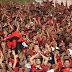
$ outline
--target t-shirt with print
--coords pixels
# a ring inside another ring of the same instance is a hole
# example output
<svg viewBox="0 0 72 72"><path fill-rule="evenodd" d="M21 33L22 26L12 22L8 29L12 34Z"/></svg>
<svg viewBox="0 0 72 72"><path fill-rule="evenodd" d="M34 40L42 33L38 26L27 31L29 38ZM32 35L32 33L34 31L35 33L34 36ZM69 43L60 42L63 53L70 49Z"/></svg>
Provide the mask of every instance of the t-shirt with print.
<svg viewBox="0 0 72 72"><path fill-rule="evenodd" d="M39 68L35 66L37 65L34 64L30 67L32 68L32 72L43 72L43 69L44 65L42 63L42 66L41 64Z"/></svg>

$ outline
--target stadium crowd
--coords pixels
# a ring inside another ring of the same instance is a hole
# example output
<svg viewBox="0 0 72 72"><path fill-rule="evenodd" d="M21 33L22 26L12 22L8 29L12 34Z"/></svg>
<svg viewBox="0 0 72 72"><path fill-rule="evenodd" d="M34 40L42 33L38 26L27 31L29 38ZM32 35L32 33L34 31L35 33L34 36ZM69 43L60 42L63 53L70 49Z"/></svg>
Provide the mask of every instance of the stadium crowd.
<svg viewBox="0 0 72 72"><path fill-rule="evenodd" d="M54 8L53 1L46 0L48 1L43 1L41 5L40 4L35 2L35 3L31 1L28 2L25 0L25 4L23 5L17 2L12 2L12 0L11 0L10 4L7 0L5 0L5 4L2 3L2 0L0 2L0 72L72 72L72 5L70 5L68 9L67 5L67 1L66 4L66 6L63 5L63 1L60 6L56 1L55 5L56 5Z"/></svg>

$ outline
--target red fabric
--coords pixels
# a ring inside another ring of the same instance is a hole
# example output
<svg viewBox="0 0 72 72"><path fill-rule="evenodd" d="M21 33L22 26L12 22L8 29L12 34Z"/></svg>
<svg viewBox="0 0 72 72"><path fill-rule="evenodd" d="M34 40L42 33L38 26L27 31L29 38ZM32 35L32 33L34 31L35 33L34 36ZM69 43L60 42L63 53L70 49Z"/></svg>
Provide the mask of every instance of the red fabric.
<svg viewBox="0 0 72 72"><path fill-rule="evenodd" d="M50 41L52 41L52 36L50 36Z"/></svg>
<svg viewBox="0 0 72 72"><path fill-rule="evenodd" d="M38 53L34 50L31 50L30 52L30 56L31 54L32 56Z"/></svg>
<svg viewBox="0 0 72 72"><path fill-rule="evenodd" d="M15 67L14 70L14 72L18 72L19 67Z"/></svg>
<svg viewBox="0 0 72 72"><path fill-rule="evenodd" d="M10 49L12 44L12 42L8 41L7 42L7 49Z"/></svg>
<svg viewBox="0 0 72 72"><path fill-rule="evenodd" d="M3 35L4 37L4 33L2 32L0 32L0 35Z"/></svg>
<svg viewBox="0 0 72 72"><path fill-rule="evenodd" d="M32 72L36 72L34 71L39 72L43 71L43 69L44 65L41 65L39 66L43 68L39 70L38 71L35 67L37 66L33 64L31 67L32 68Z"/></svg>
<svg viewBox="0 0 72 72"><path fill-rule="evenodd" d="M14 60L10 59L8 61L12 63L14 63Z"/></svg>
<svg viewBox="0 0 72 72"><path fill-rule="evenodd" d="M27 50L25 47L23 50L23 51L26 55Z"/></svg>
<svg viewBox="0 0 72 72"><path fill-rule="evenodd" d="M56 19L52 19L53 23L55 20Z"/></svg>
<svg viewBox="0 0 72 72"><path fill-rule="evenodd" d="M56 59L60 59L60 56L56 56Z"/></svg>
<svg viewBox="0 0 72 72"><path fill-rule="evenodd" d="M72 72L72 68L66 68L61 71L65 72Z"/></svg>
<svg viewBox="0 0 72 72"><path fill-rule="evenodd" d="M2 48L0 47L1 52L2 50Z"/></svg>
<svg viewBox="0 0 72 72"><path fill-rule="evenodd" d="M72 58L70 62L70 68L72 65Z"/></svg>
<svg viewBox="0 0 72 72"><path fill-rule="evenodd" d="M71 28L70 33L72 30Z"/></svg>
<svg viewBox="0 0 72 72"><path fill-rule="evenodd" d="M24 28L25 33L27 30L28 32L27 28Z"/></svg>
<svg viewBox="0 0 72 72"><path fill-rule="evenodd" d="M38 43L34 43L34 45L40 45Z"/></svg>
<svg viewBox="0 0 72 72"><path fill-rule="evenodd" d="M59 66L58 70L60 71L60 70L64 65L65 64L60 61L58 61Z"/></svg>
<svg viewBox="0 0 72 72"><path fill-rule="evenodd" d="M58 8L58 11L60 11L60 8Z"/></svg>
<svg viewBox="0 0 72 72"><path fill-rule="evenodd" d="M38 36L38 41L40 41L40 38Z"/></svg>
<svg viewBox="0 0 72 72"><path fill-rule="evenodd" d="M22 42L23 40L23 39L18 31L13 32L9 37L9 40L8 44L11 42L11 45L9 46L10 48L12 44L12 49L16 48L17 44L17 42ZM14 39L11 38L16 37L20 39L18 39L14 38ZM11 40L12 40L13 41L11 41Z"/></svg>
<svg viewBox="0 0 72 72"><path fill-rule="evenodd" d="M48 66L44 66L43 69L44 72L47 72L48 70Z"/></svg>
<svg viewBox="0 0 72 72"><path fill-rule="evenodd" d="M52 23L49 23L49 25L52 25Z"/></svg>

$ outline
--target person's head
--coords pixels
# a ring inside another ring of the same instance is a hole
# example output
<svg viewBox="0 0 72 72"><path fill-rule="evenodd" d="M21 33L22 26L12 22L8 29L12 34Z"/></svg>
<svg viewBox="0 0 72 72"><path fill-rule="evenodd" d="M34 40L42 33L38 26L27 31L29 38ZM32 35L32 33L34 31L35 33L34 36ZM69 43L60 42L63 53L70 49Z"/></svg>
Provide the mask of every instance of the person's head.
<svg viewBox="0 0 72 72"><path fill-rule="evenodd" d="M10 54L12 52L11 49L12 51L11 47L9 50L8 48L8 53Z"/></svg>
<svg viewBox="0 0 72 72"><path fill-rule="evenodd" d="M27 55L27 60L29 63L31 56L31 55Z"/></svg>
<svg viewBox="0 0 72 72"><path fill-rule="evenodd" d="M12 63L10 61L9 63L9 67L12 67Z"/></svg>
<svg viewBox="0 0 72 72"><path fill-rule="evenodd" d="M34 45L34 50L39 50L39 45L37 44Z"/></svg>
<svg viewBox="0 0 72 72"><path fill-rule="evenodd" d="M40 65L41 63L40 57L39 59L38 57L35 61L36 65Z"/></svg>
<svg viewBox="0 0 72 72"><path fill-rule="evenodd" d="M69 67L70 63L70 60L69 59L65 59L64 62L65 67Z"/></svg>
<svg viewBox="0 0 72 72"><path fill-rule="evenodd" d="M18 71L19 72L23 72L23 70L21 66Z"/></svg>
<svg viewBox="0 0 72 72"><path fill-rule="evenodd" d="M69 43L69 46L72 50L72 43Z"/></svg>
<svg viewBox="0 0 72 72"><path fill-rule="evenodd" d="M60 50L56 49L55 52L55 54L59 55Z"/></svg>
<svg viewBox="0 0 72 72"><path fill-rule="evenodd" d="M24 34L24 30L23 30L20 32L22 37Z"/></svg>
<svg viewBox="0 0 72 72"><path fill-rule="evenodd" d="M68 54L64 55L64 59L68 59L70 57L67 55Z"/></svg>
<svg viewBox="0 0 72 72"><path fill-rule="evenodd" d="M51 68L52 64L50 63L53 61L49 60L47 64L48 68Z"/></svg>
<svg viewBox="0 0 72 72"><path fill-rule="evenodd" d="M37 40L37 37L35 36L34 35L33 40Z"/></svg>

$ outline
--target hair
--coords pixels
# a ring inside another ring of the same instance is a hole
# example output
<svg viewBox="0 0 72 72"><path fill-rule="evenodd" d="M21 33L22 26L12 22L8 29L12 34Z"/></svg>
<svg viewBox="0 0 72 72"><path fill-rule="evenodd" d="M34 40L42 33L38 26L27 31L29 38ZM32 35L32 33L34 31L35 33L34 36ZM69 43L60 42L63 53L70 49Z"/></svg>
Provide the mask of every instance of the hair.
<svg viewBox="0 0 72 72"><path fill-rule="evenodd" d="M30 54L26 56L26 60L28 57L28 56L32 56Z"/></svg>
<svg viewBox="0 0 72 72"><path fill-rule="evenodd" d="M70 60L69 59L65 59L64 62L67 61L69 61L70 64Z"/></svg>

